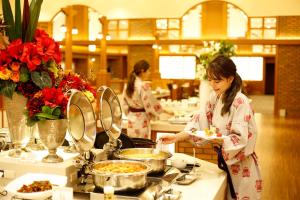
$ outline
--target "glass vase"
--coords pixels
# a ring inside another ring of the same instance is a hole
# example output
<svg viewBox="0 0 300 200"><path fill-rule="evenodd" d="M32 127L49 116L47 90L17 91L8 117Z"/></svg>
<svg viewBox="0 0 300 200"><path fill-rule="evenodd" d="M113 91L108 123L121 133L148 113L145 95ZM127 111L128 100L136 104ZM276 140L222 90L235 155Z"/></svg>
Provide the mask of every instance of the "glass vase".
<svg viewBox="0 0 300 200"><path fill-rule="evenodd" d="M56 154L57 150L57 148L63 144L66 135L67 127L67 119L59 119L55 120L47 120L39 121L38 124L39 136L41 141L48 150L48 155L42 159L43 162L50 163L54 163L63 162L63 158L62 158Z"/></svg>
<svg viewBox="0 0 300 200"><path fill-rule="evenodd" d="M41 142L39 136L38 128L37 124L34 124L31 128L30 126L30 131L31 135L30 139L26 147L27 148L35 151L44 150L45 150L45 148L43 144Z"/></svg>
<svg viewBox="0 0 300 200"><path fill-rule="evenodd" d="M31 135L30 129L26 124L26 116L24 115L24 111L26 107L27 99L22 95L15 93L14 93L12 97L12 99L5 97L3 102L4 108L6 112L7 119L9 131L10 139L12 143L13 148L9 152L9 156L14 157L21 157L22 152L22 148L25 147L28 142L30 138L30 133Z"/></svg>

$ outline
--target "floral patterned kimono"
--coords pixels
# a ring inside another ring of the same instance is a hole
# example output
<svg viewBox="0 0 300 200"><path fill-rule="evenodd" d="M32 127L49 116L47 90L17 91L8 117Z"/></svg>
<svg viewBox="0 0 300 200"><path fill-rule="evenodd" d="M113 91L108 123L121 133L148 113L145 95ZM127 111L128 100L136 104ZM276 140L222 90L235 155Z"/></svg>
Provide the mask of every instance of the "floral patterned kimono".
<svg viewBox="0 0 300 200"><path fill-rule="evenodd" d="M152 94L151 87L149 83L143 81L137 76L135 82L135 86L134 93L130 99L126 94L126 87L124 88L122 100L122 104L123 112L127 115L128 119L128 123L127 134L129 137L133 137L151 139L151 134L150 119L158 119L159 115L163 111L161 106L159 102ZM133 113L130 108L137 109ZM144 111L137 111L144 109Z"/></svg>
<svg viewBox="0 0 300 200"><path fill-rule="evenodd" d="M209 101L207 103L205 112L195 114L192 119L187 125L185 129L186 131L195 129L200 130L211 127L210 125L214 126L218 132L225 136L222 146L222 155L228 168L232 181L235 193L238 200L252 200L261 199L262 181L257 161L257 157L254 151L257 135L257 131L253 112L246 96L240 92L238 92L230 108L230 114L227 113L223 116L221 116L221 111L223 104L221 98L217 98L217 95L213 92L210 97ZM201 139L192 136L191 139L197 146L197 142L200 146ZM229 191L226 199L232 199Z"/></svg>

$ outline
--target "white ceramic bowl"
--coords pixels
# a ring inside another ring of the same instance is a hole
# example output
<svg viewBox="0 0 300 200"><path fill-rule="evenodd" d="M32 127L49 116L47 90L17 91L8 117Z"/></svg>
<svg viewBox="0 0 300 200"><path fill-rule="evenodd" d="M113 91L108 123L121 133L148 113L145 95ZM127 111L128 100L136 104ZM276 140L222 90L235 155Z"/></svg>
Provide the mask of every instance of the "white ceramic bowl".
<svg viewBox="0 0 300 200"><path fill-rule="evenodd" d="M185 168L187 164L185 160L183 159L173 159L172 161L171 159L171 164L172 166L177 168L180 169L184 169Z"/></svg>

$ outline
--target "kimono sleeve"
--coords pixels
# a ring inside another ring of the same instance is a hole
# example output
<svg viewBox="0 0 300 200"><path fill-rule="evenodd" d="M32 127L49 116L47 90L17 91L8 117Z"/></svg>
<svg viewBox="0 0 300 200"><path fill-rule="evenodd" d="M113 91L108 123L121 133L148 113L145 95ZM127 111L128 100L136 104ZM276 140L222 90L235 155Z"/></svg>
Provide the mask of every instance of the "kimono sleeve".
<svg viewBox="0 0 300 200"><path fill-rule="evenodd" d="M211 95L208 102L207 102L204 110L199 109L197 113L194 114L190 122L189 121L184 129L184 131L189 132L189 131L204 130L205 128L209 128L209 127L212 122L212 116L214 104L215 101L213 95ZM194 145L198 146L202 146L203 142L203 140L193 135L189 135L189 142L190 142Z"/></svg>
<svg viewBox="0 0 300 200"><path fill-rule="evenodd" d="M163 110L159 101L153 96L150 85L149 83L143 83L141 90L141 99L143 103L145 110L147 114L150 119L154 119L154 120L159 118L159 116L163 111Z"/></svg>
<svg viewBox="0 0 300 200"><path fill-rule="evenodd" d="M203 130L206 128L210 128L209 127L212 122L212 116L215 99L214 95L212 94L207 102L204 110L199 109L193 116L191 120L191 121L188 122L184 129L184 131Z"/></svg>
<svg viewBox="0 0 300 200"><path fill-rule="evenodd" d="M232 105L232 109L233 115L232 120L229 124L229 134L224 139L222 149L223 156L227 164L230 165L245 159L247 155L251 154L253 152L246 152L245 150L248 144L249 122L252 117L254 117L250 106L243 98L238 98L236 99L235 99Z"/></svg>

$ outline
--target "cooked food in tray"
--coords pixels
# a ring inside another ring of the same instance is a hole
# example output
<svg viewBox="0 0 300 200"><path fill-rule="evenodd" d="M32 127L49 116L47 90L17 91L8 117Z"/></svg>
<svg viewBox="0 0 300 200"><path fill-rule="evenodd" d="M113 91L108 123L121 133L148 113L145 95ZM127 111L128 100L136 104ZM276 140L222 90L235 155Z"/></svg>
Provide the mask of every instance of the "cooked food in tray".
<svg viewBox="0 0 300 200"><path fill-rule="evenodd" d="M51 190L52 188L52 184L47 180L43 181L35 181L32 183L28 185L25 185L25 184L19 189L16 191L23 193L40 192L48 190Z"/></svg>
<svg viewBox="0 0 300 200"><path fill-rule="evenodd" d="M95 165L94 168L94 172L102 173L106 172L111 173L127 173L140 172L146 170L147 168L143 165L136 163L104 163L106 164Z"/></svg>

